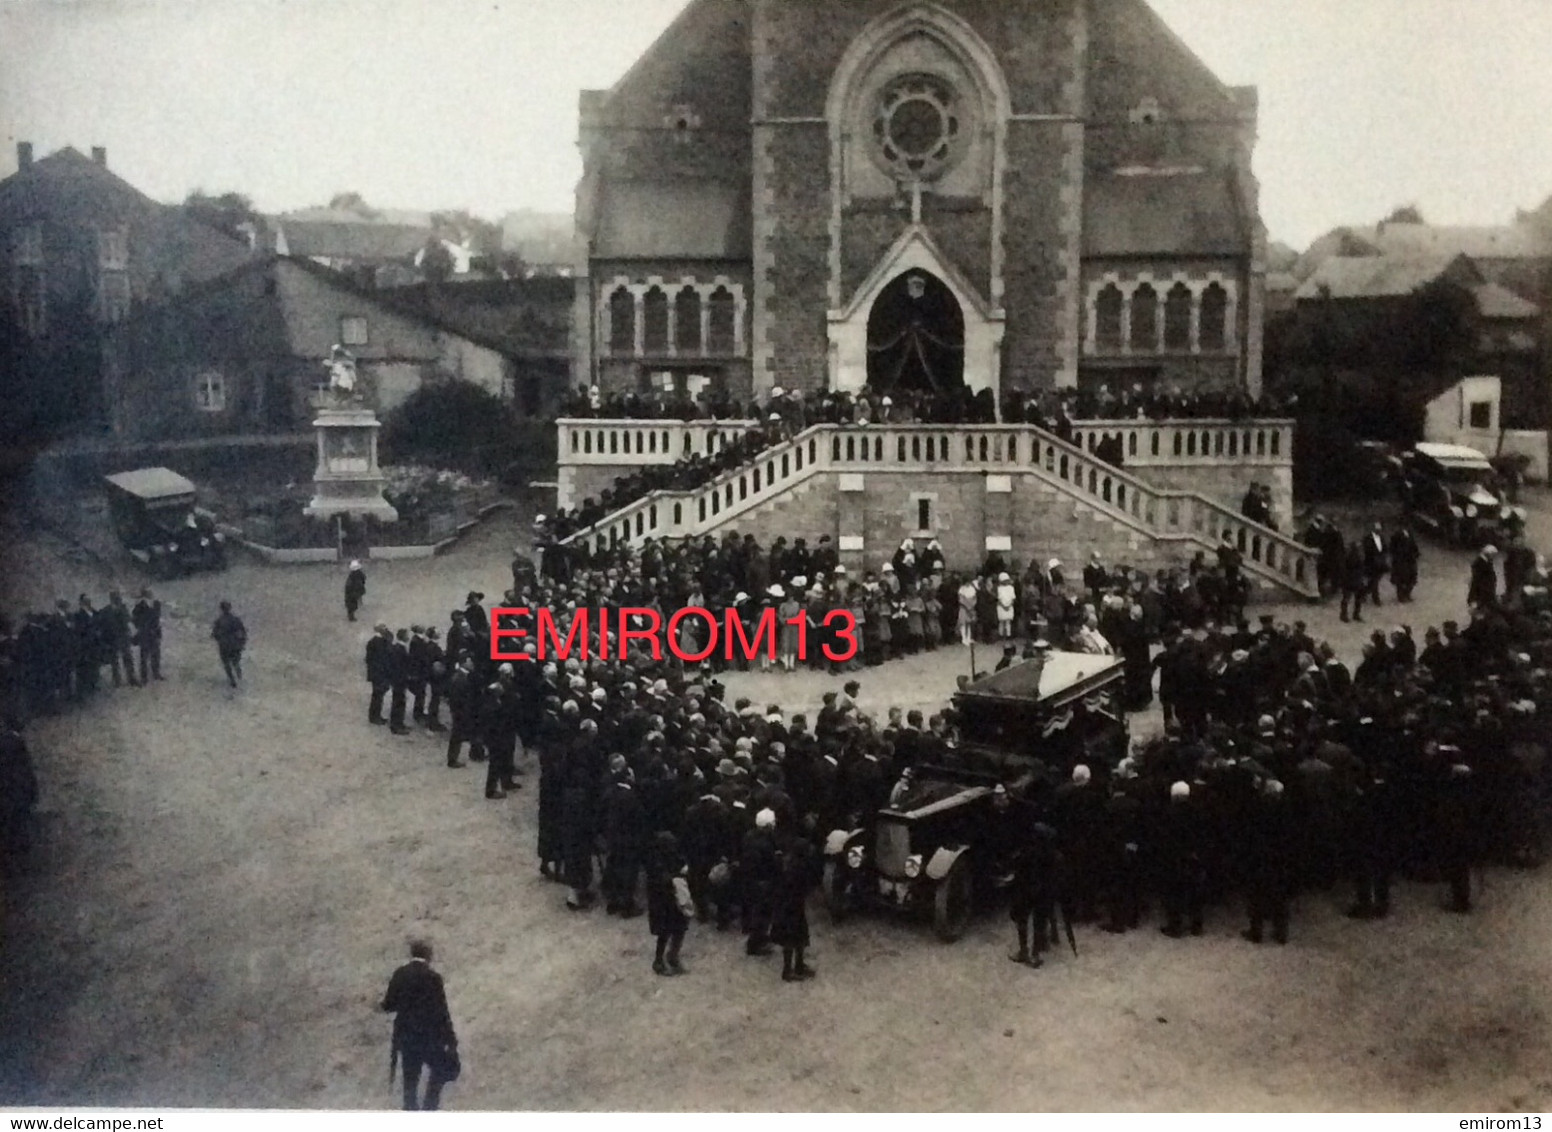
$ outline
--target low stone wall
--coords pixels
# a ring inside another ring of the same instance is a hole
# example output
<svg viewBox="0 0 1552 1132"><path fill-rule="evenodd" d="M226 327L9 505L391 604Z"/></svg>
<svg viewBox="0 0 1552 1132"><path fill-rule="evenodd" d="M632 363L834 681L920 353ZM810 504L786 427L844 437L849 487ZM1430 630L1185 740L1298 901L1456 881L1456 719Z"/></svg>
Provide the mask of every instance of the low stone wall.
<svg viewBox="0 0 1552 1132"><path fill-rule="evenodd" d="M371 547L367 559L381 561L425 559L434 557L453 547L461 538L497 512L514 508L515 504L507 500L498 500L480 507L474 517L457 523L448 536L436 542L407 545L384 545ZM300 564L338 561L341 557L337 548L283 548L271 547L247 538L240 527L222 527L230 540L247 549L269 564Z"/></svg>

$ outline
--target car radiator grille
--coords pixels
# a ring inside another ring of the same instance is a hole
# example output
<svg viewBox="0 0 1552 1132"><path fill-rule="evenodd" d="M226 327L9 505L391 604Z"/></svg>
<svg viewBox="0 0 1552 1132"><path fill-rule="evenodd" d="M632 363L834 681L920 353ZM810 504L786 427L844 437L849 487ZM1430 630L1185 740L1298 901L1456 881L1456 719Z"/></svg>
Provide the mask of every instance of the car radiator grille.
<svg viewBox="0 0 1552 1132"><path fill-rule="evenodd" d="M909 827L899 822L880 822L877 827L876 846L876 868L884 875L897 878L904 876L905 862L910 853Z"/></svg>

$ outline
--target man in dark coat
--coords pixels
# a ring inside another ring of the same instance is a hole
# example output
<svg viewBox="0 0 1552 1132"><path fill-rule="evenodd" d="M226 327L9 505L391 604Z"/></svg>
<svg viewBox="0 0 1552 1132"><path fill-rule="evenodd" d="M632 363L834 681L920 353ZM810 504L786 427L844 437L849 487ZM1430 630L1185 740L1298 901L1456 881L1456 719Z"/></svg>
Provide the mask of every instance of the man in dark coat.
<svg viewBox="0 0 1552 1132"><path fill-rule="evenodd" d="M1294 876L1295 837L1292 814L1284 797L1282 783L1274 779L1266 779L1261 784L1251 810L1254 816L1253 834L1242 842L1249 908L1249 928L1242 934L1252 943L1262 943L1266 921L1271 920L1273 940L1279 944L1286 944L1288 936L1289 906Z"/></svg>
<svg viewBox="0 0 1552 1132"><path fill-rule="evenodd" d="M597 723L591 719L582 720L566 754L564 769L565 790L562 807L562 832L565 880L571 892L566 901L569 910L585 911L594 905L593 881L596 826L596 797L601 769L599 765Z"/></svg>
<svg viewBox="0 0 1552 1132"><path fill-rule="evenodd" d="M1498 598L1498 582L1496 564L1498 549L1490 544L1483 547L1471 564L1471 568L1467 599L1468 607L1495 608Z"/></svg>
<svg viewBox="0 0 1552 1132"><path fill-rule="evenodd" d="M72 616L70 624L74 641L73 655L76 668L76 687L78 698L94 693L98 687L101 665L104 659L104 651L98 617L87 595L81 594L78 600L78 608Z"/></svg>
<svg viewBox="0 0 1552 1132"><path fill-rule="evenodd" d="M1363 545L1355 542L1347 547L1341 565L1341 595L1340 618L1343 622L1349 621L1349 608L1351 608L1351 620L1362 622L1361 610L1370 587L1370 580Z"/></svg>
<svg viewBox="0 0 1552 1132"><path fill-rule="evenodd" d="M110 592L108 605L98 612L99 631L109 662L113 685L118 688L126 681L132 687L140 686L135 674L135 662L131 651L132 635L132 624L130 610L126 607L119 591L115 590Z"/></svg>
<svg viewBox="0 0 1552 1132"><path fill-rule="evenodd" d="M162 605L146 587L130 613L133 630L133 642L138 651L139 680L143 685L152 680L161 681Z"/></svg>
<svg viewBox="0 0 1552 1132"><path fill-rule="evenodd" d="M1058 852L1056 831L1041 822L1032 826L1023 844L1017 847L1013 860L1013 878L1010 890L1010 916L1015 925L1018 948L1011 960L1034 967L1042 966L1041 954L1047 938L1046 931L1055 914L1058 894Z"/></svg>
<svg viewBox="0 0 1552 1132"><path fill-rule="evenodd" d="M1171 786L1168 807L1161 816L1158 844L1158 864L1161 874L1166 923L1160 928L1163 933L1176 939L1184 935L1187 922L1192 935L1202 935L1204 923L1205 873L1203 861L1203 834L1201 816L1194 801L1189 782L1178 781Z"/></svg>
<svg viewBox="0 0 1552 1132"><path fill-rule="evenodd" d="M401 628L391 643L389 673L391 695L389 721L392 733L398 735L408 734L409 730L405 723L408 690L412 676L412 664L409 648L409 631Z"/></svg>
<svg viewBox="0 0 1552 1132"><path fill-rule="evenodd" d="M28 849L32 811L39 797L38 785L31 757L17 721L8 718L0 726L0 850L13 857L19 856Z"/></svg>
<svg viewBox="0 0 1552 1132"><path fill-rule="evenodd" d="M610 771L612 780L604 800L604 823L605 863L601 886L608 914L630 918L642 914L636 900L637 886L645 860L650 832L643 804L635 788L633 777L624 757L616 755L612 761Z"/></svg>
<svg viewBox="0 0 1552 1132"><path fill-rule="evenodd" d="M387 625L379 623L375 628L374 633L365 646L365 675L371 689L368 717L369 723L381 725L388 723L382 712L384 698L392 685L393 645L392 633Z"/></svg>
<svg viewBox="0 0 1552 1132"><path fill-rule="evenodd" d="M1363 539L1361 544L1364 561L1364 568L1367 581L1367 597L1374 606L1382 605L1379 589L1379 584L1390 568L1387 552L1387 544L1381 523L1375 522L1370 531Z"/></svg>
<svg viewBox="0 0 1552 1132"><path fill-rule="evenodd" d="M352 560L344 586L344 602L347 613L348 620L352 622L356 621L356 615L366 591L366 574L359 560Z"/></svg>
<svg viewBox="0 0 1552 1132"><path fill-rule="evenodd" d="M1388 549L1392 582L1395 588L1397 601L1401 603L1410 602L1418 579L1420 550L1415 536L1408 526L1401 525L1390 536Z"/></svg>
<svg viewBox="0 0 1552 1132"><path fill-rule="evenodd" d="M223 669L231 687L236 688L242 677L241 660L247 641L247 633L244 622L233 612L231 602L223 600L219 603L220 613L213 625L211 637L215 640Z"/></svg>
<svg viewBox="0 0 1552 1132"><path fill-rule="evenodd" d="M431 968L432 948L427 942L415 941L410 946L411 960L394 971L381 1006L381 1010L395 1014L392 1044L394 1057L402 1062L403 1108L410 1111L438 1109L442 1090L447 1081L456 1077L457 1039L450 1016L442 976ZM418 1096L422 1067L429 1071L424 1098Z"/></svg>
<svg viewBox="0 0 1552 1132"><path fill-rule="evenodd" d="M812 978L815 973L805 960L805 952L810 942L806 903L814 873L814 852L811 842L794 833L777 833L777 873L772 895L770 939L783 950L782 980L791 982ZM771 810L762 810L757 816L757 825Z"/></svg>
<svg viewBox="0 0 1552 1132"><path fill-rule="evenodd" d="M446 753L446 764L450 769L465 766L460 756L465 741L471 744L471 759L483 751L476 727L480 689L473 667L473 659L465 654L449 675L447 694L451 718ZM380 710L381 699L374 687L374 694ZM382 722L380 715L374 722Z"/></svg>

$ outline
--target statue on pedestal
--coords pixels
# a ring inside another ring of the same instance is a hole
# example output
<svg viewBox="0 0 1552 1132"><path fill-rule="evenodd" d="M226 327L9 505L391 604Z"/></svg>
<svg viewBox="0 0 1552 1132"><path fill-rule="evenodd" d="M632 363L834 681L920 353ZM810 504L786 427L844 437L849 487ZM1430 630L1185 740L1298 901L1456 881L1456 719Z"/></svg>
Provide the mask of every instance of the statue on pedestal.
<svg viewBox="0 0 1552 1132"><path fill-rule="evenodd" d="M328 397L336 406L361 404L364 400L364 394L360 388L355 357L339 343L332 347L331 357L323 363L328 373Z"/></svg>

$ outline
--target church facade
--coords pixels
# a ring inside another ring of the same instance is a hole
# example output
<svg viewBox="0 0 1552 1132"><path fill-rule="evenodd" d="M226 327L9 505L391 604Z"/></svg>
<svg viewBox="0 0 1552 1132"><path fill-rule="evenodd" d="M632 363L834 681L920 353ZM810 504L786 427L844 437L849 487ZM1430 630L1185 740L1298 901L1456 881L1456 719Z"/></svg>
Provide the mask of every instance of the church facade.
<svg viewBox="0 0 1552 1132"><path fill-rule="evenodd" d="M1097 383L1259 391L1265 239L1251 164L1258 115L1255 90L1221 84L1141 0L695 0L611 90L581 95L574 380L612 392L722 389L739 402L781 388L1043 390Z"/></svg>

